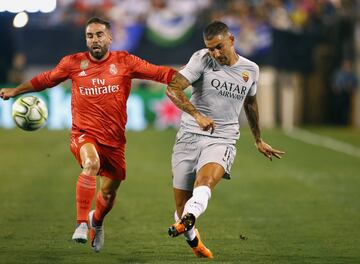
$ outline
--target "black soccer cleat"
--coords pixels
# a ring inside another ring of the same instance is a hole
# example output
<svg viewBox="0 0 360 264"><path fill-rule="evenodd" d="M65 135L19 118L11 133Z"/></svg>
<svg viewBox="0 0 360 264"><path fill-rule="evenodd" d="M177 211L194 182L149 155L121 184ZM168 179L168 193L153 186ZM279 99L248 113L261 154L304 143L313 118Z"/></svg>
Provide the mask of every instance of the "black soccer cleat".
<svg viewBox="0 0 360 264"><path fill-rule="evenodd" d="M195 222L196 219L194 215L190 213L187 213L178 221L168 228L168 232L169 236L174 237L175 237L189 230L194 226Z"/></svg>

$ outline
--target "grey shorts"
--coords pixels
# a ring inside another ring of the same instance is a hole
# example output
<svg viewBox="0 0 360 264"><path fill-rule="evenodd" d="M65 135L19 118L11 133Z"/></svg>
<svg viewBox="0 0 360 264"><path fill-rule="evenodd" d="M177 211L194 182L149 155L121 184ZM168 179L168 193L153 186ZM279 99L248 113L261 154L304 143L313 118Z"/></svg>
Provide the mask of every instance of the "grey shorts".
<svg viewBox="0 0 360 264"><path fill-rule="evenodd" d="M225 170L224 178L230 179L230 170L236 155L235 140L231 139L220 138L180 131L179 131L176 137L176 142L173 149L172 160L173 186L175 188L183 190L193 190L193 186L195 181L197 172L206 164L214 162L220 164Z"/></svg>

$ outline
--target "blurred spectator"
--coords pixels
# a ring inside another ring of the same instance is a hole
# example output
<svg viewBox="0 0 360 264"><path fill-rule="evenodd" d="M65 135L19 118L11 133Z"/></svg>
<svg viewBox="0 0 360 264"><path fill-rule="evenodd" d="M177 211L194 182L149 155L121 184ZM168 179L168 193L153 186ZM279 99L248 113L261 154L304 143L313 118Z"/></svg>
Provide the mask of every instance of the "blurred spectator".
<svg viewBox="0 0 360 264"><path fill-rule="evenodd" d="M7 74L9 70L11 68L13 53L14 55L14 50L13 46L14 46L13 40L11 34L11 27L12 29L11 22L12 22L9 16L4 15L0 15L0 29L2 40L1 38L0 45L1 54L0 59L0 85L6 84L7 82Z"/></svg>
<svg viewBox="0 0 360 264"><path fill-rule="evenodd" d="M270 6L269 13L269 20L271 24L275 29L282 30L290 30L292 26L292 23L289 14L281 0L271 0L273 1L269 1L269 8Z"/></svg>
<svg viewBox="0 0 360 264"><path fill-rule="evenodd" d="M169 9L176 13L179 13L188 16L195 16L195 17L205 9L206 9L210 6L211 2L210 0L167 0Z"/></svg>
<svg viewBox="0 0 360 264"><path fill-rule="evenodd" d="M358 80L353 66L353 62L349 59L345 59L342 64L341 68L335 72L333 79L333 84L332 89L334 96L333 117L334 121L338 124L345 125L349 124L352 107L351 105L352 99L354 92L357 87Z"/></svg>
<svg viewBox="0 0 360 264"><path fill-rule="evenodd" d="M108 18L108 15L107 15L109 11L113 5L112 0L75 0L74 3L74 8L77 12L79 14L76 18L75 23L78 27L84 24L89 18L89 17L96 16L107 18Z"/></svg>
<svg viewBox="0 0 360 264"><path fill-rule="evenodd" d="M13 58L12 60L12 64L10 70L8 71L7 82L10 84L18 85L19 84L23 82L24 82L24 75L26 64L26 59L25 54L21 53L16 53Z"/></svg>
<svg viewBox="0 0 360 264"><path fill-rule="evenodd" d="M156 0L152 0L152 7L149 12L146 22L147 30L147 36L150 41L162 47L174 47L183 43L189 38L196 22L196 14L201 11L199 6L195 3L192 3L188 1L183 2L177 1Z"/></svg>
<svg viewBox="0 0 360 264"><path fill-rule="evenodd" d="M151 6L151 1L145 0L119 0L114 2L113 6L109 9L108 14L109 18L116 23L120 23L124 25L131 25L144 22Z"/></svg>
<svg viewBox="0 0 360 264"><path fill-rule="evenodd" d="M132 52L138 45L141 38L143 34L144 28L144 21L146 17L148 11L151 5L150 1L144 0L123 0L114 2L114 4L109 10L107 14L112 24L113 37L111 49L116 50L126 50Z"/></svg>

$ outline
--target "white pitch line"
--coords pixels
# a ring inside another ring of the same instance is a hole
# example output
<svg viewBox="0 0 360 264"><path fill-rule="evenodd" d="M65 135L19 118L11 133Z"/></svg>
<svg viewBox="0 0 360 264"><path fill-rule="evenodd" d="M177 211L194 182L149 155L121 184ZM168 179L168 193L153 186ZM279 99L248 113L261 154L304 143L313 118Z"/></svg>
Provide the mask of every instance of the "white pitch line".
<svg viewBox="0 0 360 264"><path fill-rule="evenodd" d="M316 134L309 131L297 128L295 128L290 132L286 132L286 135L292 138L311 144L327 148L343 153L360 158L360 148L354 146L350 144L340 141L336 140L332 138Z"/></svg>

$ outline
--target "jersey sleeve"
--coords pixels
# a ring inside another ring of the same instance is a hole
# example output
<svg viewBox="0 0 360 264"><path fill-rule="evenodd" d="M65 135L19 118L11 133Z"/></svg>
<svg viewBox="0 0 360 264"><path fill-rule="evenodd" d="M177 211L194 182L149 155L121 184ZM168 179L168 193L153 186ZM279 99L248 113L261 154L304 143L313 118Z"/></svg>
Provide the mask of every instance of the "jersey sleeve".
<svg viewBox="0 0 360 264"><path fill-rule="evenodd" d="M31 82L35 90L38 91L45 90L43 89L48 88L53 87L69 78L69 73L70 63L71 57L69 56L65 56L59 63L56 67L51 70L43 72L31 79L30 83Z"/></svg>
<svg viewBox="0 0 360 264"><path fill-rule="evenodd" d="M203 49L199 51L194 53L187 64L186 64L184 68L179 71L191 84L198 80L203 73L205 68L204 64L203 53Z"/></svg>
<svg viewBox="0 0 360 264"><path fill-rule="evenodd" d="M257 90L257 85L259 77L259 69L258 65L255 65L254 78L254 80L252 84L248 93L249 96L254 96L256 94Z"/></svg>
<svg viewBox="0 0 360 264"><path fill-rule="evenodd" d="M134 55L129 54L127 58L127 63L130 67L132 72L131 73L132 78L143 79L145 79L167 84L171 82L173 74L175 73L175 70L169 67L165 66L160 66L152 64Z"/></svg>

